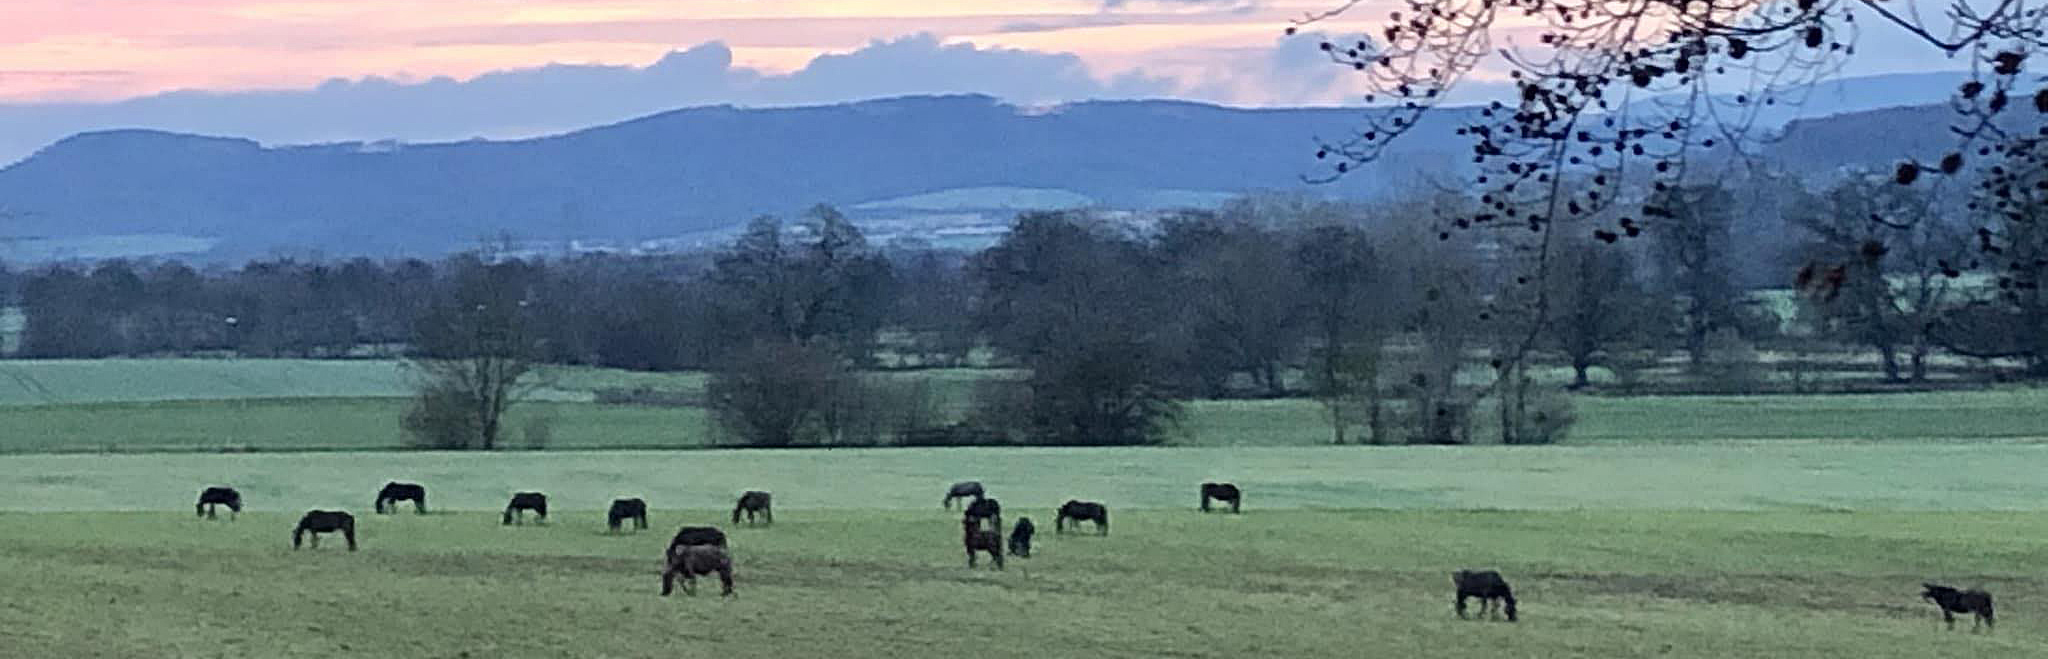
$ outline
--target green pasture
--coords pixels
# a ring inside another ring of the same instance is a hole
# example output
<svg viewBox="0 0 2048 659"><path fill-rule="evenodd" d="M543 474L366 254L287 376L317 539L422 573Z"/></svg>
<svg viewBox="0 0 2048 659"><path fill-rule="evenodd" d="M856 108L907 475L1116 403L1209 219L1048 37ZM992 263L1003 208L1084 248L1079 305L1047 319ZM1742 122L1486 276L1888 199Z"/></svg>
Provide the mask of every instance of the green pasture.
<svg viewBox="0 0 2048 659"><path fill-rule="evenodd" d="M1250 510L1241 517L1176 510L1117 510L1110 536L1056 535L1042 516L1035 558L1010 560L1003 571L965 567L955 514L926 510L790 510L771 527L731 529L739 597L721 600L713 581L693 596L658 597L659 556L675 526L718 520L719 510L658 510L648 532L607 537L593 510L560 511L551 524L502 527L493 512L359 517L361 550L350 553L331 535L316 549L290 549L291 514L264 511L208 523L183 512L0 515L0 655L30 657L935 657L1613 657L1858 659L1931 656L2034 657L2048 642L2040 564L2048 560L2048 513L1908 513L1592 511L1518 512ZM1517 588L1521 622L1461 621L1451 612L1450 570L1498 567ZM1994 634L1942 631L1936 609L1915 597L1924 580L1987 588L1998 598L2000 622Z"/></svg>
<svg viewBox="0 0 2048 659"><path fill-rule="evenodd" d="M641 496L657 507L718 507L745 489L769 489L786 509L935 509L947 483L976 478L1016 510L1049 511L1068 498L1089 498L1122 508L1194 508L1199 482L1224 479L1245 486L1252 508L1868 510L2048 510L2048 443L1855 443L1784 441L1561 447L1436 447L1010 448L646 451L240 453L13 455L0 458L0 510L49 511L180 510L206 485L225 484L240 488L253 510L288 512L322 506L362 511L387 479L419 482L431 488L430 509L484 510L500 508L514 490L544 490L563 508L601 508L617 496Z"/></svg>
<svg viewBox="0 0 2048 659"><path fill-rule="evenodd" d="M2027 441L2048 438L2048 391L2030 389L1858 395L1575 397L1577 421L1566 444L1647 444L1736 440L1841 440L1883 442ZM356 450L400 448L405 444L398 422L407 403L403 398L345 398L332 397L138 402L58 405L0 405L0 453L77 452ZM530 420L544 418L548 449L699 448L712 442L704 409L543 400L517 406L506 419L508 448L531 448ZM1169 443L1188 446L1309 446L1329 443L1331 434L1318 405L1309 400L1193 401ZM968 396L964 376L943 372L954 381L937 385L956 414ZM1494 438L1490 405L1477 412L1474 435L1483 442Z"/></svg>

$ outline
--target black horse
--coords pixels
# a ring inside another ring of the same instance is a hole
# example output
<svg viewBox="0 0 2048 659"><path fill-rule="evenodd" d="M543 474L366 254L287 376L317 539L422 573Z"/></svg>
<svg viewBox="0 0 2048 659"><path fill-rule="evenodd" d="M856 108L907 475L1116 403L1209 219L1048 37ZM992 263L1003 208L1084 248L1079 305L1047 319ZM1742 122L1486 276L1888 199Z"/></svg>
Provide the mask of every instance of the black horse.
<svg viewBox="0 0 2048 659"><path fill-rule="evenodd" d="M1207 512L1211 511L1211 500L1229 503L1231 512L1238 513L1241 504L1242 494L1238 487L1230 483L1219 483L1205 482L1200 486L1201 496L1200 511Z"/></svg>
<svg viewBox="0 0 2048 659"><path fill-rule="evenodd" d="M1093 521L1098 528L1099 534L1106 536L1109 524L1107 508L1101 503L1070 500L1059 508L1056 520L1056 533L1063 533L1065 525L1070 521L1075 524L1084 521Z"/></svg>
<svg viewBox="0 0 2048 659"><path fill-rule="evenodd" d="M984 498L985 492L983 485L977 481L966 481L952 484L942 502L942 507L949 509L951 504L957 499L972 499L978 501Z"/></svg>
<svg viewBox="0 0 2048 659"><path fill-rule="evenodd" d="M620 530L623 522L629 519L633 521L636 529L643 530L648 528L646 503L640 498L624 498L615 500L611 505L607 515L607 524L610 531L615 533Z"/></svg>
<svg viewBox="0 0 2048 659"><path fill-rule="evenodd" d="M299 549L306 534L311 533L313 548L318 549L318 538L320 534L339 531L345 537L350 551L355 551L357 547L355 532L355 519L348 512L313 510L308 512L302 517L294 531L292 539L294 550Z"/></svg>
<svg viewBox="0 0 2048 659"><path fill-rule="evenodd" d="M761 517L764 523L772 525L772 508L771 493L763 491L747 491L739 498L732 515L732 523L736 524L740 523L743 512L749 524L753 524L758 513Z"/></svg>
<svg viewBox="0 0 2048 659"><path fill-rule="evenodd" d="M419 484L389 482L380 489L375 504L375 509L378 514L395 513L397 501L412 501L418 514L426 514L425 504L426 490Z"/></svg>
<svg viewBox="0 0 2048 659"><path fill-rule="evenodd" d="M722 548L727 547L727 539L724 533L715 527L701 526L686 526L680 528L678 532L673 538L667 550L669 554L674 554L678 547L695 546L714 546Z"/></svg>
<svg viewBox="0 0 2048 659"><path fill-rule="evenodd" d="M1030 543L1035 532L1035 527L1029 517L1020 517L1008 538L1008 546L1010 554L1018 557L1029 558L1031 551Z"/></svg>
<svg viewBox="0 0 2048 659"><path fill-rule="evenodd" d="M1483 617L1487 614L1489 605L1493 606L1493 612L1497 614L1504 612L1508 621L1513 622L1517 620L1516 600L1510 587L1498 572L1490 570L1479 571L1461 570L1451 575L1456 589L1455 610L1461 619L1467 616L1466 599L1471 598L1481 599L1480 613ZM1505 607L1494 604L1498 599Z"/></svg>
<svg viewBox="0 0 2048 659"><path fill-rule="evenodd" d="M215 511L219 505L226 505L231 511L231 520L235 518L242 507L241 496L235 489L228 487L208 487L201 492L195 510L197 516L201 516L211 519L216 519Z"/></svg>
<svg viewBox="0 0 2048 659"><path fill-rule="evenodd" d="M545 523L547 516L547 499L543 493L535 492L518 492L513 495L503 514L502 525L512 525L516 518L519 523L524 524L524 511L531 510L537 514L539 523Z"/></svg>
<svg viewBox="0 0 2048 659"><path fill-rule="evenodd" d="M1987 592L1980 590L1960 590L1950 587L1924 582L1922 598L1937 604L1941 611L1948 629L1953 629L1954 615L1958 613L1974 614L1973 630L1981 628L1995 628L1995 622L1992 596Z"/></svg>
<svg viewBox="0 0 2048 659"><path fill-rule="evenodd" d="M991 529L1000 534L1002 528L1001 519L1001 506L997 499L990 498L979 498L966 505L963 520L970 523L978 523L985 519L991 521Z"/></svg>

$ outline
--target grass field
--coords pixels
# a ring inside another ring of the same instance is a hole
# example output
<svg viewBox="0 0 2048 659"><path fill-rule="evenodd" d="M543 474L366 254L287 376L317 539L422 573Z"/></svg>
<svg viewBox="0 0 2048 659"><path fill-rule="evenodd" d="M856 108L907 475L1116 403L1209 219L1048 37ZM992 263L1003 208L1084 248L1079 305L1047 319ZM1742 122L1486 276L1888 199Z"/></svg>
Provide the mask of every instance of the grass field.
<svg viewBox="0 0 2048 659"><path fill-rule="evenodd" d="M390 362L0 362L0 657L670 657L1153 657L2037 657L2048 644L2048 478L2048 391L2024 390L1845 396L1579 398L1571 446L1331 447L1316 405L1302 400L1195 402L1173 447L636 451L586 450L616 446L703 447L707 437L701 409L590 403L602 389L701 390L702 376L573 370L508 420L515 448L528 417L551 419L550 452L396 452L405 382ZM657 598L660 549L678 524L718 522L737 491L773 490L779 515L774 527L732 529L742 597ZM932 506L950 481L982 479L1014 519L1028 514L1040 524L1040 555L1002 572L965 570L955 515ZM1496 566L1515 584L1524 618L1519 624L1460 622L1450 613L1450 570ZM1995 634L1941 633L1935 607L1916 598L1921 580L1989 588L1998 598L2001 624ZM360 518L363 551L289 549L290 523L308 508L350 509ZM1055 537L1051 510L1068 497L1104 501L1116 512L1110 537ZM434 515L368 515L375 488L392 479L426 483ZM623 538L603 535L600 509L615 496L644 496L655 510L652 530ZM499 527L495 511L514 490L547 491L557 515L548 526ZM237 522L193 520L189 506L200 487L233 484L250 505ZM1232 480L1247 489L1245 516L1193 512L1202 480ZM981 371L939 371L903 377L933 377L946 405L957 405Z"/></svg>
<svg viewBox="0 0 2048 659"><path fill-rule="evenodd" d="M1956 441L2048 439L2048 390L2004 390L1901 394L1812 396L1580 397L1576 402L1579 421L1567 441L1572 444L1629 444L1745 440ZM388 449L404 446L398 422L406 403L403 399L330 397L0 406L0 453ZM706 415L701 408L610 405L568 401L538 401L515 408L507 420L509 446L526 447L525 420L536 415L550 419L550 448L695 448L710 444ZM1203 401L1192 403L1173 444L1193 446L1308 446L1328 443L1330 432L1314 402L1301 400ZM1491 440L1484 424L1477 431L1481 440Z"/></svg>
<svg viewBox="0 0 2048 659"><path fill-rule="evenodd" d="M289 549L289 515L245 513L239 521L197 522L186 513L0 514L0 655L30 657L561 657L939 657L1624 657L1729 658L2031 657L2048 642L2041 610L2048 513L1997 513L1276 511L1255 509L1238 518L1176 510L1120 511L1108 537L1039 535L1036 558L1012 559L1004 572L965 569L953 515L932 510L790 511L771 528L733 530L739 597L721 601L711 583L694 596L657 597L660 550L677 524L715 520L717 511L657 512L650 532L607 538L592 512L560 513L551 525L503 528L491 512L361 519L362 551L349 553L332 537L318 550ZM1448 571L1469 566L1498 567L1517 587L1520 623L1460 621L1451 613ZM1923 579L1987 588L1999 598L2000 624L1993 634L1941 631L1934 607L1915 599Z"/></svg>
<svg viewBox="0 0 2048 659"><path fill-rule="evenodd" d="M1245 485L1256 508L1305 508L1855 510L2048 510L2048 444L1979 442L1955 444L1897 443L1759 442L1583 447L1316 447L1031 449L853 449L793 451L585 451L473 453L390 452L128 455L27 455L0 457L0 510L179 510L206 484L230 484L240 489L254 510L291 511L323 506L362 510L387 479L413 480L430 486L432 508L499 509L513 490L541 489L563 508L601 508L616 496L642 496L658 507L716 507L747 488L772 490L781 508L932 508L948 482L980 478L1009 505L1020 510L1049 510L1069 497L1097 499L1117 507L1182 508L1196 504L1195 484L1215 478Z"/></svg>

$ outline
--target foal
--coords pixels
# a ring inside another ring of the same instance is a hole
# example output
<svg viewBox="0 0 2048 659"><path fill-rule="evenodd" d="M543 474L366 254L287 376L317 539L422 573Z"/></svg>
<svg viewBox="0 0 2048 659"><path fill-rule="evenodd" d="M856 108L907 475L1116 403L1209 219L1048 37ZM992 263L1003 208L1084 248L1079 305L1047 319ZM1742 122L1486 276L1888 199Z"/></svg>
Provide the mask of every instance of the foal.
<svg viewBox="0 0 2048 659"><path fill-rule="evenodd" d="M630 519L634 522L636 530L645 530L648 526L646 505L643 499L637 498L615 499L607 514L607 522L610 532L616 533L620 530L623 522Z"/></svg>
<svg viewBox="0 0 2048 659"><path fill-rule="evenodd" d="M1962 590L1930 583L1923 583L1923 598L1936 604L1941 609L1943 617L1948 629L1953 629L1955 613L1974 613L1973 631L1980 628L1991 628L1995 626L1994 612L1992 596L1987 592L1979 590Z"/></svg>
<svg viewBox="0 0 2048 659"><path fill-rule="evenodd" d="M539 523L545 523L547 516L547 500L544 494L536 492L520 492L514 494L504 512L502 522L503 526L514 524L515 516L520 524L524 524L524 511L533 510L537 515Z"/></svg>
<svg viewBox="0 0 2048 659"><path fill-rule="evenodd" d="M196 514L210 519L217 519L215 512L218 506L223 505L227 506L231 512L231 520L237 516L242 506L240 494L235 489L228 487L208 487L200 494L195 510Z"/></svg>
<svg viewBox="0 0 2048 659"><path fill-rule="evenodd" d="M963 540L968 560L968 567L973 568L976 564L976 551L985 551L990 555L997 570L1003 569L1002 539L998 532L980 528L977 522L972 520L963 520Z"/></svg>
<svg viewBox="0 0 2048 659"><path fill-rule="evenodd" d="M305 535L311 533L313 547L317 550L319 534L338 531L342 533L347 542L349 551L355 551L357 547L355 533L355 520L348 512L313 510L306 513L299 522L293 533L293 548L298 550Z"/></svg>
<svg viewBox="0 0 2048 659"><path fill-rule="evenodd" d="M1020 517L1010 534L1008 542L1009 553L1019 557L1029 558L1031 553L1030 544L1036 528L1029 517Z"/></svg>
<svg viewBox="0 0 2048 659"><path fill-rule="evenodd" d="M668 566L662 576L662 596L669 596L673 589L675 578L680 575L684 581L683 588L686 595L695 595L695 577L717 573L722 583L722 596L734 596L732 563L729 555L722 546L710 545L686 545L672 548L667 555Z"/></svg>
<svg viewBox="0 0 2048 659"><path fill-rule="evenodd" d="M772 505L770 492L762 491L749 491L740 496L732 515L732 523L739 524L743 512L749 524L754 523L757 512L763 519L764 523L772 525Z"/></svg>
<svg viewBox="0 0 2048 659"><path fill-rule="evenodd" d="M1509 622L1517 621L1516 601L1509 586L1498 572L1490 570L1480 571L1461 570L1452 575L1456 593L1455 609L1460 618L1466 618L1466 599L1474 597L1481 599L1480 615L1486 615L1491 604L1496 600L1504 601L1504 613ZM1499 605L1494 605L1494 613L1501 613L1503 609Z"/></svg>

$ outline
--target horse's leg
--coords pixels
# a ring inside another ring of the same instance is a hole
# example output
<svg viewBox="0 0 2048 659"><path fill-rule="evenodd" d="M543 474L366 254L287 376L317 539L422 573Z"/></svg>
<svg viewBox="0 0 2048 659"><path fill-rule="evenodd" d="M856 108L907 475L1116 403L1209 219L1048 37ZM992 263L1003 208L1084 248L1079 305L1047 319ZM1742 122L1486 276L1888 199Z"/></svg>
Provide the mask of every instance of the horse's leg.
<svg viewBox="0 0 2048 659"><path fill-rule="evenodd" d="M1241 497L1238 499L1233 499L1231 502L1231 512L1237 515L1240 511Z"/></svg>
<svg viewBox="0 0 2048 659"><path fill-rule="evenodd" d="M772 505L762 507L762 514L764 519L764 523L771 526L773 522Z"/></svg>
<svg viewBox="0 0 2048 659"><path fill-rule="evenodd" d="M735 596L733 585L732 569L729 564L718 569L718 573L720 577L722 588L721 597Z"/></svg>
<svg viewBox="0 0 2048 659"><path fill-rule="evenodd" d="M1953 628L1953 613L1943 607L1942 612L1947 629L1952 630Z"/></svg>
<svg viewBox="0 0 2048 659"><path fill-rule="evenodd" d="M426 496L422 493L419 497L415 498L413 502L415 506L417 514L423 515L427 513L424 502Z"/></svg>
<svg viewBox="0 0 2048 659"><path fill-rule="evenodd" d="M1454 609L1460 619L1468 619L1467 606L1467 596L1463 593L1459 593L1455 599Z"/></svg>
<svg viewBox="0 0 2048 659"><path fill-rule="evenodd" d="M966 550L968 566L971 569L976 566L976 551L970 544Z"/></svg>
<svg viewBox="0 0 2048 659"><path fill-rule="evenodd" d="M999 544L991 546L989 550L994 563L997 570L1002 570L1004 567L1004 558Z"/></svg>
<svg viewBox="0 0 2048 659"><path fill-rule="evenodd" d="M355 531L353 525L343 527L342 530L348 545L349 551L353 552L357 550Z"/></svg>
<svg viewBox="0 0 2048 659"><path fill-rule="evenodd" d="M644 530L648 528L648 522L646 514L642 513L636 517L636 527L640 530Z"/></svg>
<svg viewBox="0 0 2048 659"><path fill-rule="evenodd" d="M676 573L676 568L672 565L663 571L661 596L665 597L670 596L673 590Z"/></svg>

